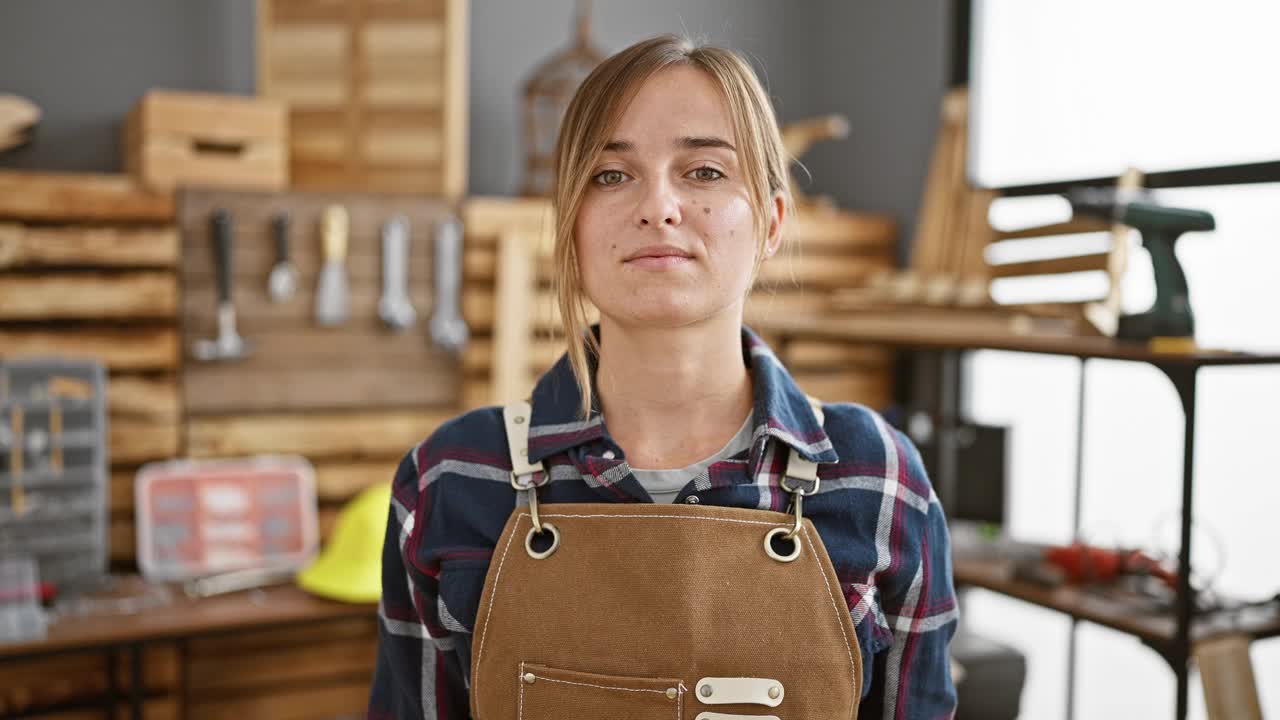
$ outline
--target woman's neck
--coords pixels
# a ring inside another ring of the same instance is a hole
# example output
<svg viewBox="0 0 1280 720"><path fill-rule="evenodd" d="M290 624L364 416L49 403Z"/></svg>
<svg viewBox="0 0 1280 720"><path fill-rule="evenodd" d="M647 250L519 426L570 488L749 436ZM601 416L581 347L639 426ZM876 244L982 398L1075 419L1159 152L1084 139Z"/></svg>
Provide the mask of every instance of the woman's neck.
<svg viewBox="0 0 1280 720"><path fill-rule="evenodd" d="M740 316L736 313L725 313L726 319L714 318L706 322L678 328L635 328L601 319L601 353L596 374L597 393L609 432L625 453L630 466L656 469L685 467L719 451L733 436L753 407L751 379L742 357Z"/></svg>

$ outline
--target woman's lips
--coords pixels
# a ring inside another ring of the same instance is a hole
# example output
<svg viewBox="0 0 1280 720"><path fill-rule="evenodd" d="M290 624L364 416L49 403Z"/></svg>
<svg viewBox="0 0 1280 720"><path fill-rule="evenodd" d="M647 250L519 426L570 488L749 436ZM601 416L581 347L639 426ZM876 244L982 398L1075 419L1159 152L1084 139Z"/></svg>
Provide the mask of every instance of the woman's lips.
<svg viewBox="0 0 1280 720"><path fill-rule="evenodd" d="M627 265L643 269L652 270L663 270L670 269L682 266L687 263L692 262L692 258L680 255L664 255L660 256L644 256L633 259L626 262Z"/></svg>

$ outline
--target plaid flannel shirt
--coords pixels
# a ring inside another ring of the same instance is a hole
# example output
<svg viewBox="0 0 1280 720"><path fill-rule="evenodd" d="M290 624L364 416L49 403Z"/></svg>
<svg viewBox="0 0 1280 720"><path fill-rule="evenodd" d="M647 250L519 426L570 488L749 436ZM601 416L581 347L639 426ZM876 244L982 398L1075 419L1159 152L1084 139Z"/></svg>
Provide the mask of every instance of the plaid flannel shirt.
<svg viewBox="0 0 1280 720"><path fill-rule="evenodd" d="M751 449L713 465L682 490L675 501L786 511L790 495L780 487L790 447L819 465L820 493L805 500L804 510L824 542L842 586L862 652L864 676L860 718L913 719L949 718L957 699L950 675L948 647L958 619L951 567L948 533L942 510L914 445L874 411L853 403L824 403L825 422L819 427L804 394L765 343L745 326L742 332L743 354L753 378L754 428ZM396 472L382 564L379 652L368 712L370 718L462 720L469 717L470 649L478 604L492 552L518 497L509 483L510 461L500 407L486 407L453 418L405 456ZM597 409L584 421L577 416L580 398L566 355L538 381L531 398L529 460L544 463L551 480L538 492L541 503L608 502L653 502L625 465L623 450L612 441Z"/></svg>

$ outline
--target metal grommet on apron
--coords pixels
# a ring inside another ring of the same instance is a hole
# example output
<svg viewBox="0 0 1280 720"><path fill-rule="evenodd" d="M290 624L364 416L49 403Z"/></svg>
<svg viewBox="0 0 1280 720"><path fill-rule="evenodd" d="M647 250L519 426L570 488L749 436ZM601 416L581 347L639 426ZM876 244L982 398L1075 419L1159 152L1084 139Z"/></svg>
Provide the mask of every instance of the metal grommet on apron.
<svg viewBox="0 0 1280 720"><path fill-rule="evenodd" d="M862 684L862 660L849 609L822 540L803 512L803 498L818 492L817 466L792 451L782 486L793 497L788 513L700 504L604 503L539 504L537 491L549 478L541 463L528 463L527 444L530 406L526 401L503 409L513 467L511 485L528 499L528 507L518 506L508 519L489 566L472 637L471 712L475 720L549 720L569 717L670 718L780 717L790 720L856 719ZM792 542L791 552L776 551L773 542Z"/></svg>

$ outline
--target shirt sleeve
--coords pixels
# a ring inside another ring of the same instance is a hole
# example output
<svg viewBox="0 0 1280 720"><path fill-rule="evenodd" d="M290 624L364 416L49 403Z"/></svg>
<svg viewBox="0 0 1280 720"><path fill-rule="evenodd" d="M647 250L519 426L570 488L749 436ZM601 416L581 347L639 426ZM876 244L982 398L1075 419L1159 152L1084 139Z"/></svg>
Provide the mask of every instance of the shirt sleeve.
<svg viewBox="0 0 1280 720"><path fill-rule="evenodd" d="M885 617L892 631L892 642L874 657L873 686L862 704L861 717L889 720L930 720L955 717L957 695L951 678L949 645L958 625L958 608L955 596L948 531L943 510L928 479L917 449L905 435L895 429L892 433L900 466L899 500L894 503L894 518L889 536L890 550L895 560L889 571L881 575L877 583ZM925 503L923 513L901 497L910 492Z"/></svg>
<svg viewBox="0 0 1280 720"><path fill-rule="evenodd" d="M465 720L469 717L468 696L463 673L463 658L457 645L468 638L445 629L439 620L437 572L433 573L415 561L417 539L422 535L424 518L419 482L418 459L428 456L420 447L402 459L395 476L382 556L382 596L379 603L378 651L367 715L370 720L435 718L439 720Z"/></svg>

